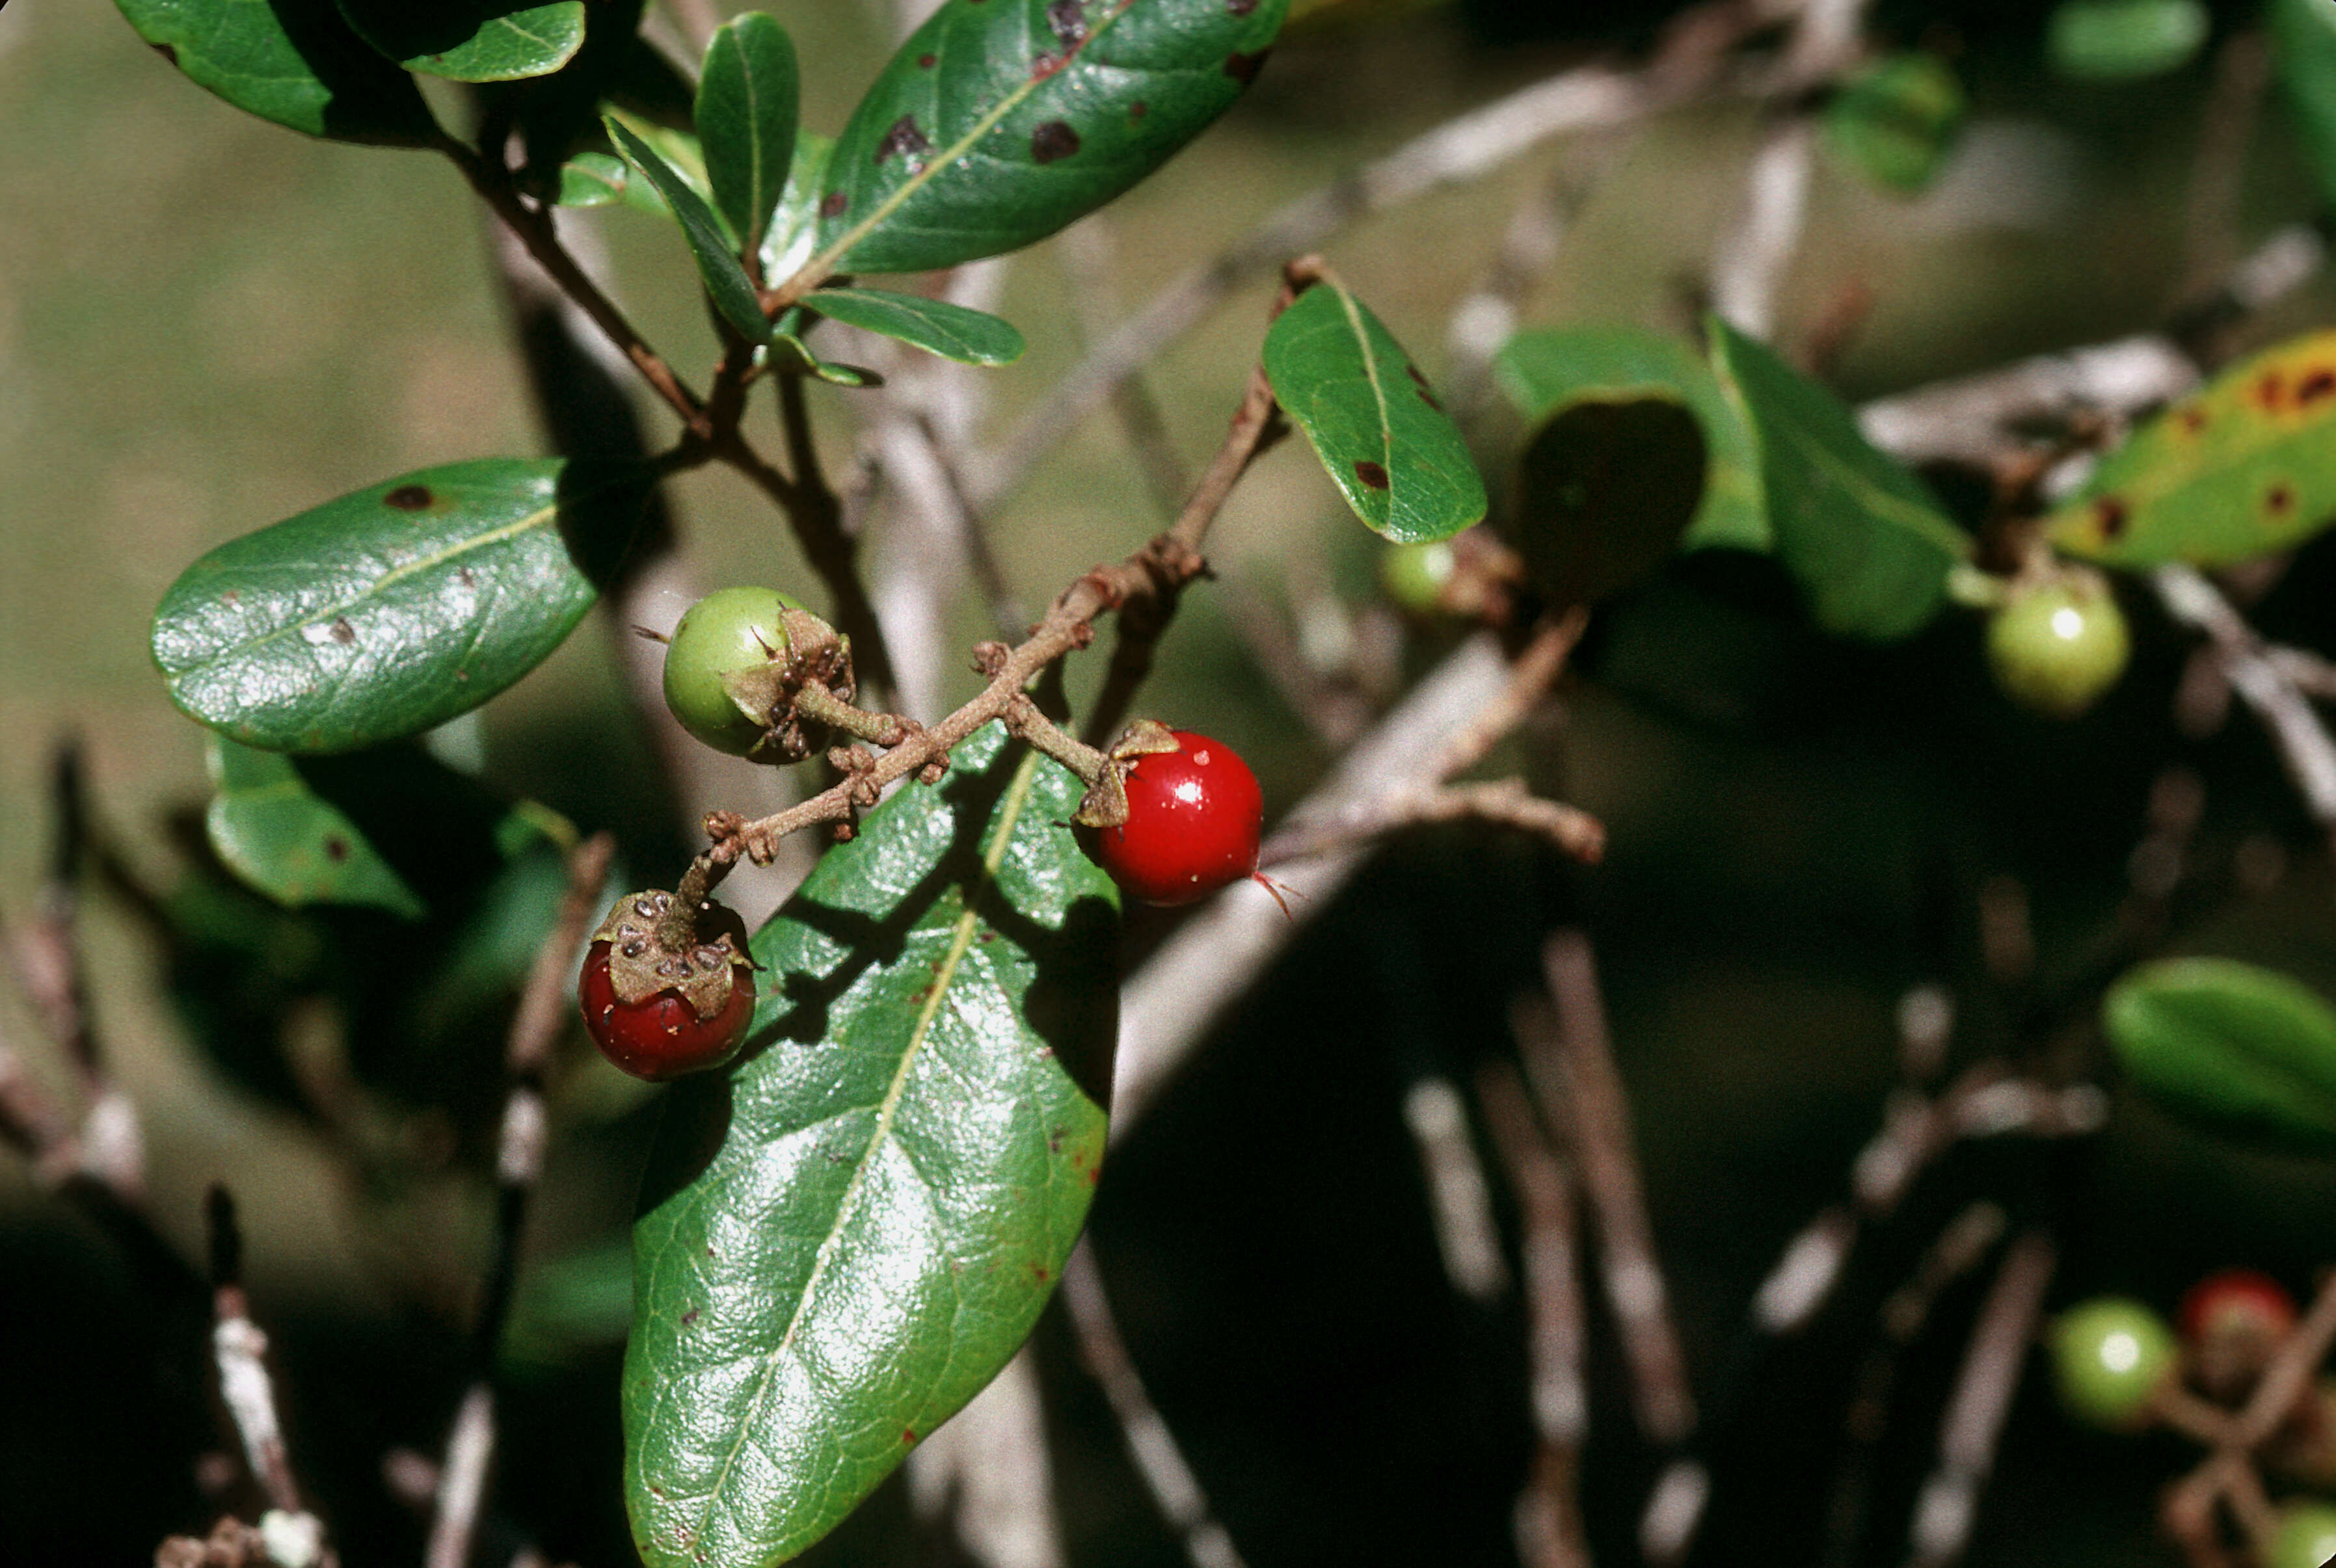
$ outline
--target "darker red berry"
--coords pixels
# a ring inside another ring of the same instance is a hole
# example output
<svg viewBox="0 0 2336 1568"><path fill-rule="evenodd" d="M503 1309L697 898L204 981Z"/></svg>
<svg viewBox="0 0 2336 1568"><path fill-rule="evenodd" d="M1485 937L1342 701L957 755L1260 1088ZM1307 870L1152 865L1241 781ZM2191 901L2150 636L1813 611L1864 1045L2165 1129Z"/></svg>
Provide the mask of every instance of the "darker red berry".
<svg viewBox="0 0 2336 1568"><path fill-rule="evenodd" d="M2276 1281L2256 1271L2235 1267L2216 1272L2197 1282L2184 1296L2176 1316L2193 1381L2212 1398L2235 1404L2253 1388L2279 1345L2297 1322L2298 1310L2294 1298Z"/></svg>
<svg viewBox="0 0 2336 1568"><path fill-rule="evenodd" d="M725 1063L744 1040L754 1009L755 991L750 972L733 966L730 992L720 1008L711 1017L700 1017L688 1000L674 990L662 990L635 1002L619 1001L611 980L611 944L597 940L589 946L580 979L579 994L589 1032L608 1060L633 1076L657 1082Z"/></svg>
<svg viewBox="0 0 2336 1568"><path fill-rule="evenodd" d="M1171 731L1179 749L1136 756L1124 779L1128 818L1123 826L1092 830L1085 835L1087 850L1128 895L1156 905L1183 905L1256 872L1263 812L1261 793L1252 771L1229 746L1208 737L1187 731Z"/></svg>

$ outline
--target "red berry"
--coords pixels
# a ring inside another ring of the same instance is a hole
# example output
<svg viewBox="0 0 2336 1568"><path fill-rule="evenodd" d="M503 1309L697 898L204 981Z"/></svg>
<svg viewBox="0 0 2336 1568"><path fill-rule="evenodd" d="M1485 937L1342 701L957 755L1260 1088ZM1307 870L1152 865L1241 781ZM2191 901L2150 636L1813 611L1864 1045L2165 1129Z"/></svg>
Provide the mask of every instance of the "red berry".
<svg viewBox="0 0 2336 1568"><path fill-rule="evenodd" d="M734 966L729 998L712 1017L701 1018L677 991L661 991L636 1002L625 1002L617 998L611 980L610 943L597 940L589 946L580 979L579 995L589 1035L612 1063L635 1077L658 1081L725 1063L743 1042L754 1009L755 992L750 973Z"/></svg>
<svg viewBox="0 0 2336 1568"><path fill-rule="evenodd" d="M2254 1270L2230 1267L2200 1279L2184 1296L2176 1317L2183 1339L2194 1346L2221 1333L2244 1332L2278 1339L2295 1324L2298 1314L2297 1303L2288 1291L2270 1276Z"/></svg>
<svg viewBox="0 0 2336 1568"><path fill-rule="evenodd" d="M1263 813L1261 792L1251 768L1226 744L1191 731L1171 731L1178 750L1136 756L1124 780L1129 817L1123 826L1094 830L1086 835L1087 850L1127 895L1145 903L1172 906L1192 903L1222 886L1255 875Z"/></svg>

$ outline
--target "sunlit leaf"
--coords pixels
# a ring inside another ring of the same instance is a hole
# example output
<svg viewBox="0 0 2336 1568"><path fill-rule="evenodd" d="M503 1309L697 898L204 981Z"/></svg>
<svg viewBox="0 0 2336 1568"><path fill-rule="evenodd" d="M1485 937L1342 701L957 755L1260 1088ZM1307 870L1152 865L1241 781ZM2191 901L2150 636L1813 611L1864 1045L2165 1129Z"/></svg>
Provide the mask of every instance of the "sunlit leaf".
<svg viewBox="0 0 2336 1568"><path fill-rule="evenodd" d="M939 268L1017 248L1053 233L1135 184L1228 109L1258 71L1279 30L1289 0L949 0L906 41L861 100L838 140L821 201L816 274Z"/></svg>
<svg viewBox="0 0 2336 1568"><path fill-rule="evenodd" d="M1268 330L1261 360L1281 408L1306 435L1327 472L1360 518L1378 533L1404 543L1445 538L1484 517L1488 497L1464 440L1426 381L1383 324L1340 284L1326 278L1299 295Z"/></svg>
<svg viewBox="0 0 2336 1568"><path fill-rule="evenodd" d="M688 183L638 135L612 117L605 122L611 138L627 160L656 187L678 221L707 292L725 321L749 343L767 342L772 328L761 307L758 295L712 209Z"/></svg>
<svg viewBox="0 0 2336 1568"><path fill-rule="evenodd" d="M2226 959L2192 958L2149 963L2128 973L2111 989L2103 1003L2103 1024L2121 1062L2138 1086L2175 1116L2205 1130L2277 1149L2336 1155L2336 1010L2312 990L2276 972Z"/></svg>
<svg viewBox="0 0 2336 1568"><path fill-rule="evenodd" d="M369 487L214 549L189 566L162 599L152 628L152 650L175 702L190 716L236 740L273 750L345 751L416 733L476 706L520 678L553 650L586 611L630 539L650 479L644 469L550 460L487 460L426 469Z"/></svg>
<svg viewBox="0 0 2336 1568"><path fill-rule="evenodd" d="M2080 80L2138 80L2179 68L2195 55L2210 33L2211 15L2200 0L2065 0L2054 9L2047 28L2047 54L2057 73Z"/></svg>
<svg viewBox="0 0 2336 1568"><path fill-rule="evenodd" d="M628 182L628 167L614 155L589 150L579 153L562 167L557 205L587 208L609 204L624 198Z"/></svg>
<svg viewBox="0 0 2336 1568"><path fill-rule="evenodd" d="M1714 369L1754 439L1776 554L1804 591L1816 623L1834 633L1884 642L1903 638L1926 624L1943 602L1948 572L1969 553L1969 541L1916 476L1864 440L1849 409L1838 398L1789 367L1768 348L1715 318L1709 324Z"/></svg>
<svg viewBox="0 0 2336 1568"><path fill-rule="evenodd" d="M2049 537L2062 550L2114 565L2142 567L2177 560L2211 567L2292 547L2336 521L2336 332L2321 332L2283 344L2227 370L2204 389L2165 410L2099 463L2080 490L2048 519Z"/></svg>
<svg viewBox="0 0 2336 1568"><path fill-rule="evenodd" d="M707 49L696 98L695 121L717 208L745 251L756 250L783 196L792 169L799 106L798 68L794 48L785 30L766 13L748 10L717 29Z"/></svg>
<svg viewBox="0 0 2336 1568"><path fill-rule="evenodd" d="M2317 175L2322 201L2336 199L2336 6L2326 0L2269 0L2267 18L2276 73L2310 164Z"/></svg>
<svg viewBox="0 0 2336 1568"><path fill-rule="evenodd" d="M480 82L511 81L546 75L568 64L585 43L587 9L584 0L555 0L549 4L523 5L515 0L336 0L346 20L374 47L408 70L462 82Z"/></svg>
<svg viewBox="0 0 2336 1568"><path fill-rule="evenodd" d="M351 141L419 146L431 143L438 130L411 78L375 52L352 31L328 0L117 0L118 7L141 36L195 82L241 110L308 134Z"/></svg>
<svg viewBox="0 0 2336 1568"><path fill-rule="evenodd" d="M816 291L803 300L803 305L831 319L908 344L952 361L978 365L1002 365L1018 359L1027 346L1021 334L1012 324L994 315L944 301L887 291L832 286Z"/></svg>
<svg viewBox="0 0 2336 1568"><path fill-rule="evenodd" d="M1833 150L1872 181L1891 190L1910 193L1925 189L1936 176L1959 134L1968 104L1954 73L1932 54L1916 53L1893 55L1874 63L1848 79L1827 103L1822 125Z"/></svg>
<svg viewBox="0 0 2336 1568"><path fill-rule="evenodd" d="M204 816L207 837L221 862L249 886L290 908L319 904L376 907L414 919L426 913L422 899L339 808L316 792L288 755L248 748L214 732L209 738L208 760L215 794Z"/></svg>
<svg viewBox="0 0 2336 1568"><path fill-rule="evenodd" d="M1084 1221L1102 1157L1115 1010L1115 892L1066 826L1083 788L1060 766L1007 744L994 725L960 744L943 784L910 786L868 818L858 838L833 849L753 944L764 986L745 1059L732 1072L682 1081L671 1090L635 1236L635 1324L623 1372L628 1499L637 1541L650 1568L745 1567L789 1559L825 1534L1006 1362L1034 1325Z"/></svg>

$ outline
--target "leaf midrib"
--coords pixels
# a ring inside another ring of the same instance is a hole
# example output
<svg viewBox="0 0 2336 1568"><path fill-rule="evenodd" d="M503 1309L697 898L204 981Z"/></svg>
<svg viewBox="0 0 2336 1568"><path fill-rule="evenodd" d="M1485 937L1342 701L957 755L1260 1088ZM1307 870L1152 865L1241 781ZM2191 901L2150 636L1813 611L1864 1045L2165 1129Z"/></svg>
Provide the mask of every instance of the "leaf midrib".
<svg viewBox="0 0 2336 1568"><path fill-rule="evenodd" d="M1390 414L1373 344L1357 299L1341 286L1326 280L1317 286L1332 289L1355 338L1361 356L1366 381L1372 390L1377 412L1377 422L1380 438L1380 465L1388 480L1386 500L1386 518L1391 521L1395 513L1394 484L1397 466L1393 460L1393 435Z"/></svg>
<svg viewBox="0 0 2336 1568"><path fill-rule="evenodd" d="M954 925L950 947L934 973L935 978L878 1111L877 1119L820 1246L779 1343L762 1357L764 1365L734 1438L704 1496L689 1546L695 1553L781 1365L791 1348L864 1191L867 1174L887 1139L910 1073L978 926L978 895L992 881L1012 839L1021 812L1036 778L1038 752L1027 750L1002 802L994 837L984 854L980 879L963 890L965 905Z"/></svg>

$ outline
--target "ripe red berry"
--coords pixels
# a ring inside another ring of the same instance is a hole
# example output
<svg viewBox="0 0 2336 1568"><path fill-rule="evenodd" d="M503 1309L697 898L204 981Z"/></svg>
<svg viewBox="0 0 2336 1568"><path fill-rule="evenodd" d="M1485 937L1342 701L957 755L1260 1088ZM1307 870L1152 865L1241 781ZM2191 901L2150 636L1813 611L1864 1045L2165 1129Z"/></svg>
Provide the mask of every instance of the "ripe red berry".
<svg viewBox="0 0 2336 1568"><path fill-rule="evenodd" d="M589 1035L612 1063L633 1076L657 1082L726 1062L743 1042L754 1010L755 989L749 971L733 966L730 991L721 1008L710 1017L700 1017L686 998L675 990L663 990L633 1003L618 999L611 978L611 946L608 941L595 941L589 949L579 984L579 995Z"/></svg>
<svg viewBox="0 0 2336 1568"><path fill-rule="evenodd" d="M2274 1280L2254 1270L2234 1268L2219 1271L2198 1281L2185 1295L2176 1314L2192 1380L2210 1397L2229 1403L2238 1403L2253 1386L2281 1342L2296 1323L2298 1312L2294 1298Z"/></svg>
<svg viewBox="0 0 2336 1568"><path fill-rule="evenodd" d="M1086 833L1087 850L1127 895L1145 903L1172 906L1188 904L1256 872L1263 811L1261 793L1252 771L1231 748L1202 734L1172 731L1178 750L1136 756L1124 779L1128 815L1125 824Z"/></svg>

